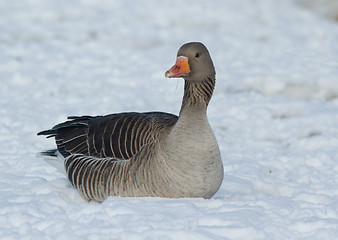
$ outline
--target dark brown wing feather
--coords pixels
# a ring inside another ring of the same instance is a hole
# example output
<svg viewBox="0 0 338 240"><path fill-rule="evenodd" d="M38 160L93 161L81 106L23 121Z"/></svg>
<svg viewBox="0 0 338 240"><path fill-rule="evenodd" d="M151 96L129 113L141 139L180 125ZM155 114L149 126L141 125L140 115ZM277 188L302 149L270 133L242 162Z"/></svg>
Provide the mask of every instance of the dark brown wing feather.
<svg viewBox="0 0 338 240"><path fill-rule="evenodd" d="M40 132L38 135L47 135L47 137L55 137L58 150L65 157L74 154L81 154L89 156L93 156L102 158L107 157L111 157L117 159L129 159L139 151L144 145L154 141L158 137L160 137L161 133L175 124L178 118L176 115L160 112L139 113L131 112L129 113L113 114L104 116L90 117L92 116L73 117L69 117L70 120L55 126L52 129Z"/></svg>

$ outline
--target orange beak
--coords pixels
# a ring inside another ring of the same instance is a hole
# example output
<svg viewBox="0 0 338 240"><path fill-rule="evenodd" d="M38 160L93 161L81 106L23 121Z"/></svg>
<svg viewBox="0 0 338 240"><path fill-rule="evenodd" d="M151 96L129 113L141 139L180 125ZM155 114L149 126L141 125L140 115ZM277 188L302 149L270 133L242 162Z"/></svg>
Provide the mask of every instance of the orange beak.
<svg viewBox="0 0 338 240"><path fill-rule="evenodd" d="M185 77L189 76L190 70L190 68L188 62L188 58L183 56L178 56L175 65L165 73L165 76L169 78L174 78Z"/></svg>

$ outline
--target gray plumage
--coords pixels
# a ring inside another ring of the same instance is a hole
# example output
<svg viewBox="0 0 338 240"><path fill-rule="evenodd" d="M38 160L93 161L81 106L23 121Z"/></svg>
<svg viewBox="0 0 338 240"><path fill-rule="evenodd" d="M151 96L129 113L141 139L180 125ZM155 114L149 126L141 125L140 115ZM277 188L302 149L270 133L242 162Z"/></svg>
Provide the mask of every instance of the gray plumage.
<svg viewBox="0 0 338 240"><path fill-rule="evenodd" d="M124 113L93 117L89 116L75 117L69 117L69 121L57 125L50 130L42 131L37 135L47 135L47 137L55 137L58 152L64 157L64 164L69 180L81 193L85 198L103 202L108 196L135 197L167 197L171 198L192 197L210 198L216 193L220 186L223 178L223 167L217 142L207 120L206 110L212 95L215 84L215 71L208 51L203 44L194 42L185 44L178 50L177 57L183 56L188 59L189 73L180 73L176 75L165 73L169 77L177 77L184 76L185 82L183 101L179 116L161 112L135 113ZM56 151L48 151L45 155L53 155Z"/></svg>

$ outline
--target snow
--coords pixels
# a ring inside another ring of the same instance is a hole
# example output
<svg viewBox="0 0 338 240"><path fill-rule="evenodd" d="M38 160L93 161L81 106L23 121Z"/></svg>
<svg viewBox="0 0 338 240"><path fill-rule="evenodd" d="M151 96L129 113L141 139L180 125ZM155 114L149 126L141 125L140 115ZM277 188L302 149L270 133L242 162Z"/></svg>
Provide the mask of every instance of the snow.
<svg viewBox="0 0 338 240"><path fill-rule="evenodd" d="M338 239L338 52L338 22L328 16L338 15L322 4L319 12L316 4L304 4L307 0L257 0L179 1L171 0L109 1L81 0L69 1L19 0L15 1L3 0L0 4L0 107L0 239L327 239ZM219 142L225 171L224 180L220 189L212 199L110 198L101 204L84 200L63 175L36 155L40 151L54 147L54 140L36 136L37 132L65 120L68 115L97 115L126 111L164 111L177 114L181 103L183 80L165 79L164 74L174 63L177 50L184 42L200 41L206 44L213 58L217 73L216 89L208 110L209 121Z"/></svg>

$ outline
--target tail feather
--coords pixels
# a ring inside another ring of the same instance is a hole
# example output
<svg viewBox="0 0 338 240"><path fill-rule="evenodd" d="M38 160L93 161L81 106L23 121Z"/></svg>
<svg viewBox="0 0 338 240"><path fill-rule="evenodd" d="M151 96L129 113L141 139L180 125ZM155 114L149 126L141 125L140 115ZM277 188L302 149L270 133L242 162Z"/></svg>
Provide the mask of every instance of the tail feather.
<svg viewBox="0 0 338 240"><path fill-rule="evenodd" d="M37 135L48 135L47 138L53 137L56 136L56 131L53 129L48 129L50 130L45 130L37 133Z"/></svg>
<svg viewBox="0 0 338 240"><path fill-rule="evenodd" d="M55 149L52 149L48 150L41 152L40 153L41 157L42 156L57 157L57 151L59 150Z"/></svg>
<svg viewBox="0 0 338 240"><path fill-rule="evenodd" d="M59 172L65 175L66 175L66 171L64 165L64 157L59 153L57 149L50 149L52 150L47 150L43 152L38 153L37 156L44 159L44 161L56 168Z"/></svg>
<svg viewBox="0 0 338 240"><path fill-rule="evenodd" d="M79 116L81 117L75 116L69 116L68 118L69 120L67 121L56 125L52 128L47 130L43 130L43 131L37 133L37 135L47 135L47 138L54 137L57 135L60 130L65 129L81 127L85 126L86 127L88 126L88 122L94 117L90 116Z"/></svg>

